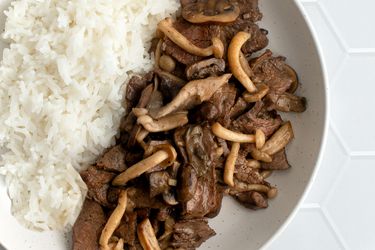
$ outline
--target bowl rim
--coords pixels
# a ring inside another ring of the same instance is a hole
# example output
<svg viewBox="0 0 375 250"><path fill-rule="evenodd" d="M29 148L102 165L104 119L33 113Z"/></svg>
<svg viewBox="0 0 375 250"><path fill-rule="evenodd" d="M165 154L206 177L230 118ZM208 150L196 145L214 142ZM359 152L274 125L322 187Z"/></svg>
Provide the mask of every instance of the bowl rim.
<svg viewBox="0 0 375 250"><path fill-rule="evenodd" d="M309 31L313 39L313 43L318 53L319 60L320 64L320 69L323 75L323 85L325 90L324 93L325 105L324 126L322 135L322 139L320 145L320 149L318 155L312 174L302 195L294 208L287 218L268 241L263 244L260 248L262 250L266 250L275 240L279 238L291 222L296 216L303 202L306 198L308 193L309 193L316 178L318 170L321 166L323 155L325 151L328 139L330 107L329 86L328 73L325 59L323 55L323 50L321 45L318 39L318 35L313 25L311 20L309 19L301 1L299 0L293 0L294 4L296 5L303 17L309 29Z"/></svg>

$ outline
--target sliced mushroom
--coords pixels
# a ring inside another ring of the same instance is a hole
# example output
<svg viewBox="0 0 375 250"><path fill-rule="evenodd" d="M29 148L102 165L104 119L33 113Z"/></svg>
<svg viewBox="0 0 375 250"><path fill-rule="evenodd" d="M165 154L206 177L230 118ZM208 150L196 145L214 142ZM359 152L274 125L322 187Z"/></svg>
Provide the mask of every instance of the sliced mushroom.
<svg viewBox="0 0 375 250"><path fill-rule="evenodd" d="M148 110L145 108L133 108L132 111L135 116L138 117L145 115L146 115L148 114Z"/></svg>
<svg viewBox="0 0 375 250"><path fill-rule="evenodd" d="M297 89L299 85L298 76L295 70L290 66L286 64L284 64L284 69L293 80L289 89L288 88L288 92L294 94Z"/></svg>
<svg viewBox="0 0 375 250"><path fill-rule="evenodd" d="M233 176L234 174L235 165L238 155L240 147L240 143L236 142L235 141L232 145L230 152L227 158L225 163L224 176L224 181L227 185L232 186L234 186Z"/></svg>
<svg viewBox="0 0 375 250"><path fill-rule="evenodd" d="M194 168L190 165L184 165L179 172L179 179L177 189L177 197L180 202L186 202L193 198L194 195L197 189L198 183L197 173L196 172Z"/></svg>
<svg viewBox="0 0 375 250"><path fill-rule="evenodd" d="M217 122L212 125L212 132L217 136L223 139L234 142L245 143L254 143L255 141L255 136L252 134L246 134L240 133L227 129L220 124L220 123Z"/></svg>
<svg viewBox="0 0 375 250"><path fill-rule="evenodd" d="M186 68L186 73L187 79L191 80L196 79L201 79L212 76L216 76L221 74L225 72L225 60L221 59L214 58L210 58L210 59L200 61L191 65Z"/></svg>
<svg viewBox="0 0 375 250"><path fill-rule="evenodd" d="M263 171L260 173L263 179L265 179L271 176L272 175L272 171L268 170L264 170L266 171Z"/></svg>
<svg viewBox="0 0 375 250"><path fill-rule="evenodd" d="M160 250L160 247L153 228L148 218L147 218L141 222L138 226L137 228L137 232L138 238L144 250Z"/></svg>
<svg viewBox="0 0 375 250"><path fill-rule="evenodd" d="M224 54L224 44L219 38L215 37L212 38L212 46L205 48L201 48L196 46L178 31L173 27L173 22L171 18L165 18L164 20L160 21L158 25L158 29L162 31L167 37L180 47L189 53L195 55L199 56L206 57L213 55L217 58L222 58Z"/></svg>
<svg viewBox="0 0 375 250"><path fill-rule="evenodd" d="M231 76L231 74L226 74L219 77L209 77L205 79L191 81L184 86L173 100L168 104L159 109L155 114L150 114L156 119L180 110L184 110L189 109L195 106L200 104L205 101L210 99L215 92L221 87L226 84Z"/></svg>
<svg viewBox="0 0 375 250"><path fill-rule="evenodd" d="M241 66L243 70L244 70L248 77L250 77L254 76L254 74L245 56L242 51L240 51L239 56Z"/></svg>
<svg viewBox="0 0 375 250"><path fill-rule="evenodd" d="M294 137L292 126L290 122L287 122L276 131L272 136L265 144L262 148L261 151L269 155L273 155L283 149Z"/></svg>
<svg viewBox="0 0 375 250"><path fill-rule="evenodd" d="M159 39L159 40L156 47L155 52L155 56L154 54L155 59L154 62L155 60L154 64L155 62L155 67L156 69L159 68L159 63L161 56L161 47L163 42L162 39Z"/></svg>
<svg viewBox="0 0 375 250"><path fill-rule="evenodd" d="M230 23L235 21L238 17L240 13L240 9L236 2L229 1L223 0L217 0L203 1L192 1L188 4L182 6L182 15L184 19L192 23Z"/></svg>
<svg viewBox="0 0 375 250"><path fill-rule="evenodd" d="M175 150L172 146L168 145L164 145L161 149L152 154L152 155L130 167L123 172L119 175L115 177L112 183L115 186L125 185L128 181L133 179L139 176L154 167L158 165L165 167L170 166L176 160L177 154Z"/></svg>
<svg viewBox="0 0 375 250"><path fill-rule="evenodd" d="M116 229L118 227L125 212L127 203L127 190L121 190L118 200L118 204L114 211L112 213L103 229L100 237L99 242L100 245L102 250L109 250L109 245L108 247L109 240Z"/></svg>
<svg viewBox="0 0 375 250"><path fill-rule="evenodd" d="M255 191L266 194L268 198L272 198L276 197L277 193L277 188L268 186L263 184L249 184L239 181L235 180L234 191L233 189L232 193L244 192Z"/></svg>
<svg viewBox="0 0 375 250"><path fill-rule="evenodd" d="M167 131L180 127L181 127L189 122L188 121L187 112L177 112L160 118L156 120L154 120L151 116L147 115L145 115L138 117L137 122L137 123L141 125L149 132L154 132L152 133Z"/></svg>
<svg viewBox="0 0 375 250"><path fill-rule="evenodd" d="M271 107L275 109L276 110L283 112L299 112L297 113L304 112L306 109L306 98L297 96L293 94L289 93L285 92L287 93L280 94L276 94L274 93L267 95L267 100L271 103Z"/></svg>
<svg viewBox="0 0 375 250"><path fill-rule="evenodd" d="M160 70L155 70L155 73L162 78L169 79L170 79L171 82L174 82L178 84L184 85L186 82L186 81L168 72Z"/></svg>
<svg viewBox="0 0 375 250"><path fill-rule="evenodd" d="M249 93L253 93L257 92L257 88L241 66L240 57L241 48L243 45L251 36L249 33L245 32L238 32L233 38L228 48L228 60L229 66L233 74L245 88Z"/></svg>
<svg viewBox="0 0 375 250"><path fill-rule="evenodd" d="M247 102L250 103L254 102L258 102L258 101L262 100L262 98L268 94L270 88L265 84L261 83L256 85L258 90L257 92L252 94L247 92L246 91L243 95L243 99Z"/></svg>

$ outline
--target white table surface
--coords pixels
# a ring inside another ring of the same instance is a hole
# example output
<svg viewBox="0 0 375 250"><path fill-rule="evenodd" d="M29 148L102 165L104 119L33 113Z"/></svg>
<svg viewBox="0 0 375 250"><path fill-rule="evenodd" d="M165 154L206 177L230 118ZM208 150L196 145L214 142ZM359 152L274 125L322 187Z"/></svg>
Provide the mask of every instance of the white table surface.
<svg viewBox="0 0 375 250"><path fill-rule="evenodd" d="M337 249L368 250L375 249L375 190L374 186L375 178L375 79L375 0L300 0L303 4L306 14L312 22L323 50L329 75L329 80L331 108L330 125L327 147L325 151L323 160L312 188L297 215L287 228L268 250L295 249L311 250L322 249L333 250Z"/></svg>

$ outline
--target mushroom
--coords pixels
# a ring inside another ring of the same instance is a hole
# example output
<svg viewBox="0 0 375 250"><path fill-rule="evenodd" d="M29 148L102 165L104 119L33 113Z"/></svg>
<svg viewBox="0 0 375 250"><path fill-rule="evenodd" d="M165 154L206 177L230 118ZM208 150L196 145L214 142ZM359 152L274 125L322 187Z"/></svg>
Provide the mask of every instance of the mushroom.
<svg viewBox="0 0 375 250"><path fill-rule="evenodd" d="M159 39L159 40L156 47L155 52L155 56L154 54L155 59L154 61L156 70L158 67L159 69L159 63L161 56L161 47L163 42L162 39Z"/></svg>
<svg viewBox="0 0 375 250"><path fill-rule="evenodd" d="M228 61L230 69L233 74L245 88L249 93L253 93L257 92L257 88L241 66L240 57L241 48L243 45L251 36L249 33L240 31L233 38L228 48Z"/></svg>
<svg viewBox="0 0 375 250"><path fill-rule="evenodd" d="M294 69L290 66L286 64L284 64L284 69L293 80L290 87L287 91L287 92L292 93L294 93L297 89L299 85L298 77L297 74Z"/></svg>
<svg viewBox="0 0 375 250"><path fill-rule="evenodd" d="M262 161L268 163L272 162L272 157L268 154L255 148L251 151L251 155L255 160Z"/></svg>
<svg viewBox="0 0 375 250"><path fill-rule="evenodd" d="M167 55L162 55L159 59L159 67L163 70L170 73L170 72L174 71L176 67L176 63L173 58ZM155 60L157 60L156 57Z"/></svg>
<svg viewBox="0 0 375 250"><path fill-rule="evenodd" d="M138 117L145 115L147 115L148 111L147 109L143 108L133 108L132 111L135 116Z"/></svg>
<svg viewBox="0 0 375 250"><path fill-rule="evenodd" d="M203 60L195 63L191 65L186 68L186 73L187 79L191 80L196 79L201 79L206 78L210 76L214 76L219 75L225 72L225 60L223 59L211 58L209 59Z"/></svg>
<svg viewBox="0 0 375 250"><path fill-rule="evenodd" d="M254 102L258 102L258 101L262 100L263 97L267 95L269 91L269 88L266 84L262 83L261 83L256 85L258 91L255 93L250 93L246 92L243 94L243 98L246 102L250 103Z"/></svg>
<svg viewBox="0 0 375 250"><path fill-rule="evenodd" d="M294 135L291 123L288 121L275 132L272 136L265 144L261 149L262 152L267 154L269 155L273 155L283 149L294 137Z"/></svg>
<svg viewBox="0 0 375 250"><path fill-rule="evenodd" d="M127 190L121 190L118 200L118 204L112 213L103 229L101 234L100 237L99 242L101 249L102 250L108 250L110 249L108 244L111 237L113 233L119 225L124 214L126 209L127 201Z"/></svg>
<svg viewBox="0 0 375 250"><path fill-rule="evenodd" d="M255 136L255 141L256 147L257 149L261 149L264 145L265 143L266 137L264 133L261 129L256 129Z"/></svg>
<svg viewBox="0 0 375 250"><path fill-rule="evenodd" d="M222 58L224 54L224 47L223 43L219 38L215 37L212 38L212 45L206 48L201 48L196 46L183 35L173 27L173 23L172 19L168 17L158 23L158 29L162 31L167 37L180 47L189 53L195 55L203 57L207 57L213 55L217 58Z"/></svg>
<svg viewBox="0 0 375 250"><path fill-rule="evenodd" d="M278 94L274 93L267 95L267 99L271 104L270 106L276 110L284 112L304 112L306 109L306 98L302 97L296 96L293 94L287 92L282 94Z"/></svg>
<svg viewBox="0 0 375 250"><path fill-rule="evenodd" d="M260 173L263 179L265 179L271 176L272 172L273 171L268 170L264 170L266 171L263 171Z"/></svg>
<svg viewBox="0 0 375 250"><path fill-rule="evenodd" d="M215 23L222 23L222 24L234 22L238 17L240 13L240 9L235 1L233 4L231 1L219 0L210 0L208 1L192 1L191 3L187 4L182 7L182 15L184 19L192 23L206 23L210 22Z"/></svg>
<svg viewBox="0 0 375 250"><path fill-rule="evenodd" d="M178 84L184 85L186 82L186 81L168 72L160 70L155 70L155 72L159 77L163 78L170 79L171 82L174 82Z"/></svg>
<svg viewBox="0 0 375 250"><path fill-rule="evenodd" d="M166 167L171 165L176 160L177 154L174 148L171 145L166 144L160 145L158 147L159 150L154 153L141 161L130 167L120 174L113 179L112 184L115 186L125 185L128 181L133 179L139 176L154 167L158 165L162 167Z"/></svg>
<svg viewBox="0 0 375 250"><path fill-rule="evenodd" d="M242 51L240 51L239 56L241 66L243 70L244 70L248 77L250 77L254 76L254 74L245 56Z"/></svg>
<svg viewBox="0 0 375 250"><path fill-rule="evenodd" d="M188 123L188 121L187 112L177 112L160 118L155 120L151 116L147 115L138 116L137 123L141 125L149 132L154 132L152 133L167 131L180 127Z"/></svg>
<svg viewBox="0 0 375 250"><path fill-rule="evenodd" d="M240 133L227 129L220 124L220 123L217 122L212 125L212 131L215 136L216 134L216 136L229 141L243 143L254 143L255 141L255 136L252 134L246 134Z"/></svg>
<svg viewBox="0 0 375 250"><path fill-rule="evenodd" d="M153 228L148 218L147 218L138 224L137 231L138 238L140 242L143 249L146 250L160 250L160 247Z"/></svg>
<svg viewBox="0 0 375 250"><path fill-rule="evenodd" d="M228 185L233 187L234 185L233 177L234 173L235 164L237 159L240 147L240 143L236 142L235 141L232 145L230 152L227 158L225 163L224 174L224 182Z"/></svg>
<svg viewBox="0 0 375 250"><path fill-rule="evenodd" d="M268 199L269 198L273 198L276 197L277 193L277 188L273 187L270 187L264 184L247 184L247 183L236 180L235 181L234 190L230 191L230 193L247 192L252 191L256 191L258 192L267 194Z"/></svg>
<svg viewBox="0 0 375 250"><path fill-rule="evenodd" d="M182 88L177 95L172 101L155 112L155 114L150 115L156 119L167 115L180 110L185 110L193 107L200 104L205 101L210 99L215 92L225 84L226 84L231 76L231 74L225 74L219 77L209 77L205 79L191 81Z"/></svg>

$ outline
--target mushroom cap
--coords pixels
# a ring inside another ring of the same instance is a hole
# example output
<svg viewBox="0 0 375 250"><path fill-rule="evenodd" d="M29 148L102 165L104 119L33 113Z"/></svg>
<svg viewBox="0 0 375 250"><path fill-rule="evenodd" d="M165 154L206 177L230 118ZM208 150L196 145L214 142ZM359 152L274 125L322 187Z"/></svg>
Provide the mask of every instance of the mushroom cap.
<svg viewBox="0 0 375 250"><path fill-rule="evenodd" d="M148 152L150 155L160 150L166 151L169 157L158 165L163 168L166 167L170 166L175 162L177 157L177 153L173 146L171 144L167 143L163 144L160 144L152 146Z"/></svg>

